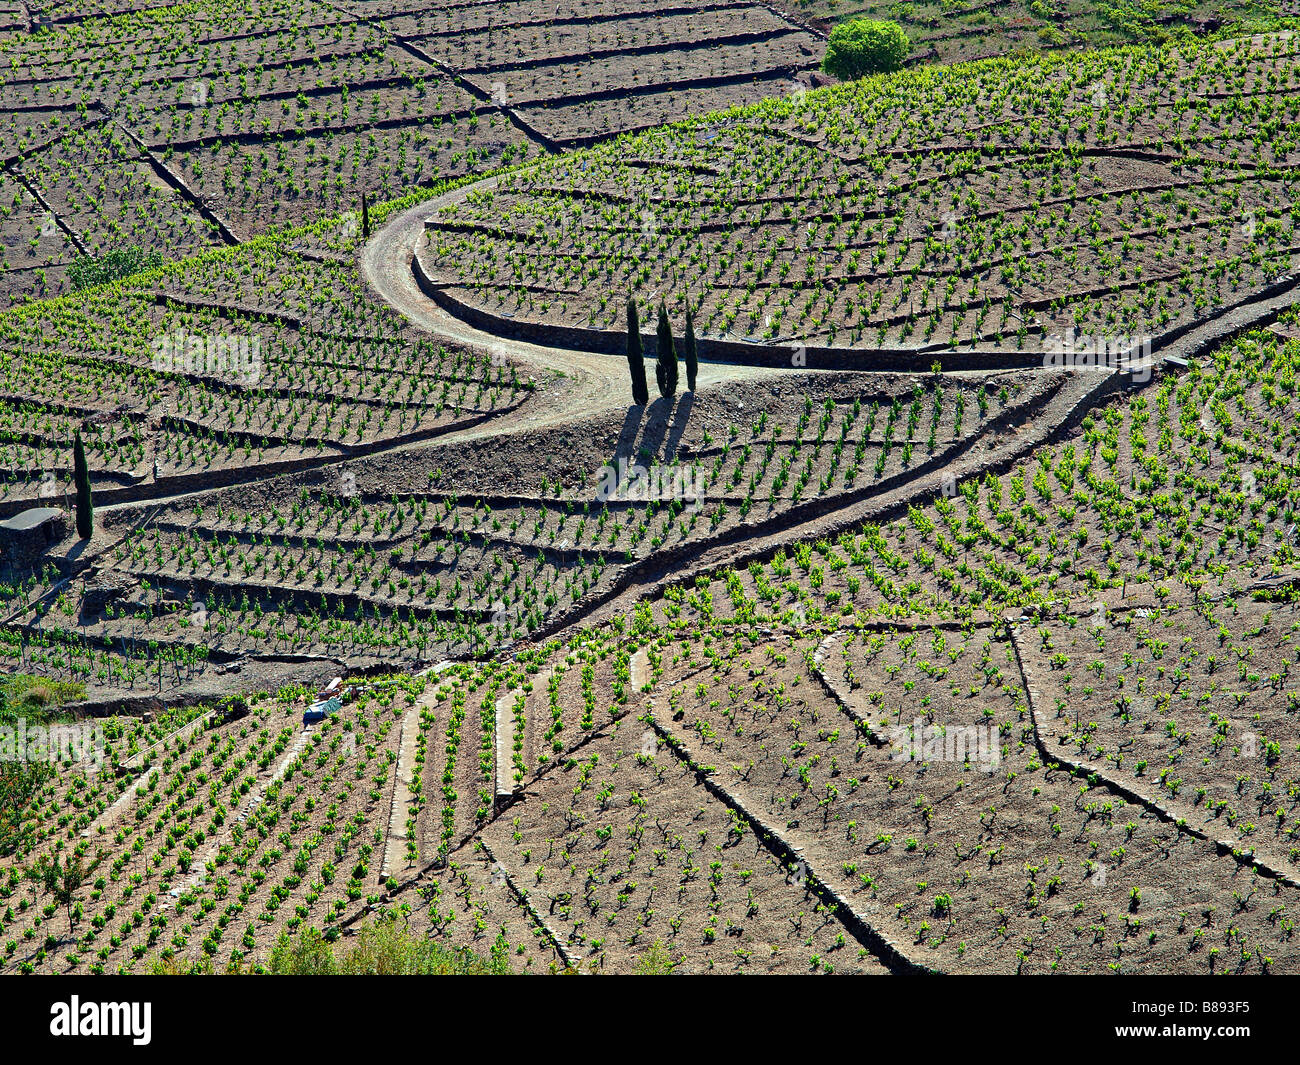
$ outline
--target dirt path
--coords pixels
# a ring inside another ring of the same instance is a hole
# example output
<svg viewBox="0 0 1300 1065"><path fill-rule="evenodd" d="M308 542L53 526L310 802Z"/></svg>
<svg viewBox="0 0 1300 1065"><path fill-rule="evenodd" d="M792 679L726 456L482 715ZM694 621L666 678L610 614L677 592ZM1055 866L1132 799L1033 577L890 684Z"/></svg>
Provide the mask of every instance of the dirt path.
<svg viewBox="0 0 1300 1065"><path fill-rule="evenodd" d="M413 864L407 853L407 824L410 808L416 797L412 790L421 714L429 705L427 698L422 698L402 717L397 770L391 801L387 835L379 879L382 884L394 875L395 870L408 868Z"/></svg>
<svg viewBox="0 0 1300 1065"><path fill-rule="evenodd" d="M632 655L629 666L630 685L634 693L639 693L646 685L650 671L649 656L645 648L640 648Z"/></svg>
<svg viewBox="0 0 1300 1065"><path fill-rule="evenodd" d="M495 798L498 805L509 800L514 792L513 767L513 744L516 715L513 710L517 699L524 693L519 689L511 689L498 698L495 705Z"/></svg>
<svg viewBox="0 0 1300 1065"><path fill-rule="evenodd" d="M138 799L137 790L146 784L152 768L146 765L139 774L132 779L126 788L104 813L81 833L81 838L88 839L107 831Z"/></svg>
<svg viewBox="0 0 1300 1065"><path fill-rule="evenodd" d="M173 506L223 490L286 478L303 471L388 454L432 448L555 426L566 426L607 410L626 410L630 404L630 386L624 358L553 348L500 338L481 331L447 313L421 291L410 266L416 242L424 237L424 221L437 207L468 195L471 190L491 187L498 179L490 179L417 204L389 221L358 251L357 266L370 292L436 338L516 362L533 375L537 392L520 406L472 426L414 440L400 440L368 449L364 454L304 459L296 470L262 474L250 466L249 476L216 486L164 492L142 499L103 504L96 508L104 514ZM785 371L701 362L697 382L700 389L727 381L771 377Z"/></svg>

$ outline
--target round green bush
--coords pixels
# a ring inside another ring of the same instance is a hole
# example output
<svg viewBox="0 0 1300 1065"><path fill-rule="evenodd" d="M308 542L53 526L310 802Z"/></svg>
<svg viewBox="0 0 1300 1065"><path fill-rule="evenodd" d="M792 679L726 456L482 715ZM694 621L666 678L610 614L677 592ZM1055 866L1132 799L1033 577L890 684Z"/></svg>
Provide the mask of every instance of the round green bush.
<svg viewBox="0 0 1300 1065"><path fill-rule="evenodd" d="M899 70L911 51L910 42L904 30L896 22L861 19L853 19L837 25L831 32L822 66L824 71L844 81L854 80L869 74Z"/></svg>

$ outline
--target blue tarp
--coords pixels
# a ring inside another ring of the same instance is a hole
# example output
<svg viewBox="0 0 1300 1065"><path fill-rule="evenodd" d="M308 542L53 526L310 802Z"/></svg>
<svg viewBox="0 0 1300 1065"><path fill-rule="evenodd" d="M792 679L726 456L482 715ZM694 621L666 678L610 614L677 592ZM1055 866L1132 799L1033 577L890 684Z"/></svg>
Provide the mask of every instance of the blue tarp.
<svg viewBox="0 0 1300 1065"><path fill-rule="evenodd" d="M304 713L303 718L304 725L323 720L326 716L334 713L341 709L342 703L336 696L330 699L312 704Z"/></svg>

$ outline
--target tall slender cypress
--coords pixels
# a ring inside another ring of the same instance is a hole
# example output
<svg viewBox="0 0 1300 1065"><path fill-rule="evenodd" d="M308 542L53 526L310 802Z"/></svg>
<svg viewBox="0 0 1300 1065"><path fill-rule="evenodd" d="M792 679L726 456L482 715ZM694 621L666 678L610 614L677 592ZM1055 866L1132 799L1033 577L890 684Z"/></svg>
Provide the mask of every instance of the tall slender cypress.
<svg viewBox="0 0 1300 1065"><path fill-rule="evenodd" d="M627 356L631 378L634 403L644 407L649 401L648 385L645 370L638 312L634 298L629 297L627 304Z"/></svg>
<svg viewBox="0 0 1300 1065"><path fill-rule="evenodd" d="M79 429L74 437L74 482L76 498L76 523L78 534L82 540L88 540L93 536L94 516L91 483L82 440Z"/></svg>
<svg viewBox="0 0 1300 1065"><path fill-rule="evenodd" d="M687 391L694 393L696 388L696 382L698 367L697 343L693 327L693 314L688 304L686 315L684 346L683 352L687 378Z"/></svg>
<svg viewBox="0 0 1300 1065"><path fill-rule="evenodd" d="M362 230L364 239L369 239L370 235L370 223L368 207L368 199L366 193L363 191L361 199Z"/></svg>
<svg viewBox="0 0 1300 1065"><path fill-rule="evenodd" d="M678 381L678 362L670 324L665 306L660 302L657 331L657 349L656 378L660 394L665 398L671 398L676 392Z"/></svg>

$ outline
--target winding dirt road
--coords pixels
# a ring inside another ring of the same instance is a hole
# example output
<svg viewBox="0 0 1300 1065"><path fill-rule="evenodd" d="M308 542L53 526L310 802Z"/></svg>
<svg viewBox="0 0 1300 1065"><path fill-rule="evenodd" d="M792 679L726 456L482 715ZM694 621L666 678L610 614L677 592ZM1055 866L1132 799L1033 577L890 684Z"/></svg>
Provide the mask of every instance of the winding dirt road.
<svg viewBox="0 0 1300 1065"><path fill-rule="evenodd" d="M630 384L625 360L617 356L595 354L501 338L479 330L442 309L420 289L411 266L414 250L425 235L425 222L439 207L459 201L474 192L495 186L496 178L462 187L411 207L388 221L359 251L358 266L362 277L373 293L417 326L437 337L530 367L538 386L538 395L519 410L470 429L442 436L422 446L437 446L551 426L565 426L607 410L626 410L630 403ZM701 389L730 380L763 378L781 374L782 370L700 362L697 384Z"/></svg>

